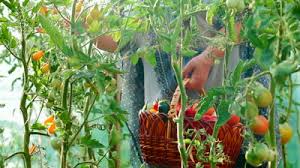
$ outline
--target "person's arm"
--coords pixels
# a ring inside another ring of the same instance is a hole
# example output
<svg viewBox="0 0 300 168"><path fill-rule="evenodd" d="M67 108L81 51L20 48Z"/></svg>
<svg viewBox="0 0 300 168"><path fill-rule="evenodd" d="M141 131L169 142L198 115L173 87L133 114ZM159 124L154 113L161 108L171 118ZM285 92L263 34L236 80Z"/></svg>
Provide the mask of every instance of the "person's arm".
<svg viewBox="0 0 300 168"><path fill-rule="evenodd" d="M215 57L220 58L224 57L225 52L222 50L215 47L208 46L201 54L193 58L185 67L183 71L183 76L186 78L190 78L190 80L186 87L191 90L195 90L201 93L207 80L211 68L214 63L214 59L217 58ZM239 35L240 33L241 27L241 23L237 23L235 27L238 37L237 43L239 43L240 39ZM223 27L220 31L220 32L224 32L225 30Z"/></svg>

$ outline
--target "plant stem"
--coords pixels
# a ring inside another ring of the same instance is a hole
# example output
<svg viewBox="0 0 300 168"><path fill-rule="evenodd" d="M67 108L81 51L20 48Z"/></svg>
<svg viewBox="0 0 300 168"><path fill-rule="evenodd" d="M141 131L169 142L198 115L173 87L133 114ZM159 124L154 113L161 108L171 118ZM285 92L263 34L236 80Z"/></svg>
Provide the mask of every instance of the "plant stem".
<svg viewBox="0 0 300 168"><path fill-rule="evenodd" d="M188 155L184 141L184 113L186 109L187 97L185 88L183 84L182 71L181 72L182 66L182 60L183 30L184 9L184 7L183 0L180 0L180 15L179 19L180 23L180 37L179 56L176 62L176 55L172 55L172 66L175 72L176 79L180 90L181 100L181 108L178 115L176 124L177 126L177 131L178 149L180 154L181 162L181 168L187 168L188 166Z"/></svg>
<svg viewBox="0 0 300 168"><path fill-rule="evenodd" d="M289 94L288 98L289 96L288 105L287 114L286 121L290 121L289 120L291 114L292 106L293 91L293 85L291 77L291 74L288 78L289 85L288 88L288 96Z"/></svg>
<svg viewBox="0 0 300 168"><path fill-rule="evenodd" d="M83 162L78 163L72 168L75 168L81 165L85 164L94 165L92 166L97 166L97 164L93 161L85 161Z"/></svg>
<svg viewBox="0 0 300 168"><path fill-rule="evenodd" d="M26 106L27 99L28 95L27 96L28 88L28 82L29 84L28 77L28 65L26 61L26 45L25 30L23 17L23 13L20 9L19 12L20 16L21 32L21 60L24 71L23 82L23 89L20 104L20 109L22 113L24 126L23 146L24 157L25 163L25 168L31 168L31 157L29 153L30 133L30 123L28 115L28 110Z"/></svg>
<svg viewBox="0 0 300 168"><path fill-rule="evenodd" d="M115 168L120 168L121 166L121 161L120 163L121 157L121 142L119 143L117 143L112 146L110 151L111 151L109 155L114 162ZM121 90L120 77L117 75L115 75L114 78L116 79L117 83L117 89L118 91L115 96L115 101L116 99L117 103L120 103L121 99L121 95L120 90ZM118 134L122 135L122 132L121 127L119 122L115 122L117 123L111 123L115 125L115 130L117 133ZM112 136L111 138L113 138Z"/></svg>
<svg viewBox="0 0 300 168"><path fill-rule="evenodd" d="M187 152L185 147L184 138L184 112L186 109L187 97L186 93L182 80L182 75L180 70L177 64L175 63L172 64L174 69L177 82L180 89L181 97L181 109L178 115L177 126L177 133L178 145L178 149L180 154L181 160L181 167L183 168L187 168L188 166L188 157Z"/></svg>
<svg viewBox="0 0 300 168"><path fill-rule="evenodd" d="M6 161L16 156L17 155L23 155L24 156L25 155L24 152L17 152L13 154L4 159L4 161Z"/></svg>
<svg viewBox="0 0 300 168"><path fill-rule="evenodd" d="M72 124L69 120L69 122L65 124L65 133L63 137L63 140L61 150L60 167L62 168L66 168L67 166L67 155L70 144L69 143L69 133L71 132L71 128ZM75 31L74 33L75 19L76 5L78 0L74 0L72 6L71 25L71 31L70 31L72 38L72 45L73 53L77 48L77 42L75 36L74 38ZM69 119L70 119L71 113L71 108L70 106L68 113L67 111L68 109L67 105L68 95L68 91L69 81L71 77L69 77L69 78L65 80L64 84L62 102L62 106L64 110L65 113L66 111ZM71 102L71 100L72 94L69 97ZM72 91L72 86L71 89Z"/></svg>
<svg viewBox="0 0 300 168"><path fill-rule="evenodd" d="M48 137L50 137L50 135L45 133L37 132L30 132L30 135L40 135Z"/></svg>
<svg viewBox="0 0 300 168"><path fill-rule="evenodd" d="M283 160L283 168L287 168L287 164L286 155L286 149L284 144L280 145L282 146Z"/></svg>
<svg viewBox="0 0 300 168"><path fill-rule="evenodd" d="M84 127L85 136L87 137L91 136L90 129L88 122L85 122L83 123ZM84 114L83 114L84 116L88 115L89 111L87 110L89 110L90 102L90 96L89 96L86 101L85 106L83 112L84 110ZM92 148L87 147L88 157L91 160L95 161L95 158L94 153ZM92 165L89 166L92 167Z"/></svg>
<svg viewBox="0 0 300 168"><path fill-rule="evenodd" d="M217 141L213 141L210 146L210 151L209 156L210 164L211 168L216 168L216 163L213 159L213 158L215 155L215 148L214 150L215 146L215 142ZM214 126L213 133L213 135L212 135L214 139L215 140L216 140L218 135L219 125L218 127L216 123Z"/></svg>
<svg viewBox="0 0 300 168"><path fill-rule="evenodd" d="M88 102L88 106L87 106L86 106L84 111L85 117L83 123L82 123L77 131L71 139L69 143L70 147L72 145L77 137L81 131L85 124L88 120L89 115L93 105L94 105L97 96L94 96L92 103L91 101L90 103L91 97L92 96L89 96L87 102ZM87 105L87 103L85 104Z"/></svg>
<svg viewBox="0 0 300 168"><path fill-rule="evenodd" d="M271 145L274 150L277 151L276 145L276 141L275 126L275 99L274 97L272 104L270 112L269 124L269 128L271 141ZM271 77L271 93L275 98L276 92L276 84L275 80ZM277 166L277 156L275 155L274 161L271 162L271 168L276 168Z"/></svg>
<svg viewBox="0 0 300 168"><path fill-rule="evenodd" d="M94 152L92 148L87 147L88 157L88 158L94 162L95 162L96 159L95 156ZM85 122L84 125L85 136L89 137L91 135L90 131L90 127L88 122ZM84 116L89 114L86 113L89 113L89 109L90 103L89 105L90 101L88 98L85 105L83 112L84 110ZM91 41L88 48L88 56L91 57L93 43ZM93 167L96 165L92 164L88 167Z"/></svg>
<svg viewBox="0 0 300 168"><path fill-rule="evenodd" d="M65 133L63 137L63 141L61 146L60 163L60 167L62 168L66 168L67 166L67 155L68 147L69 133L68 135L69 129L69 123L66 123L65 128ZM68 106L67 108L68 91L69 81L70 80L69 78L64 81L63 89L62 100L62 105L64 112L68 112L67 111ZM67 115L70 116L70 114Z"/></svg>

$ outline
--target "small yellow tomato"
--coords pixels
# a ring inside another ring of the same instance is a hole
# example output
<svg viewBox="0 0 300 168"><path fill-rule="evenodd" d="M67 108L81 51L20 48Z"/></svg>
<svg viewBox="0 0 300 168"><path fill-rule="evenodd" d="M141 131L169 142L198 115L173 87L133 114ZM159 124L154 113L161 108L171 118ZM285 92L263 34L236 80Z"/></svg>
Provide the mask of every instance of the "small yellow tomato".
<svg viewBox="0 0 300 168"><path fill-rule="evenodd" d="M50 73L50 69L51 67L49 63L47 63L43 64L43 66L41 68L41 72L44 74L48 73L49 71Z"/></svg>

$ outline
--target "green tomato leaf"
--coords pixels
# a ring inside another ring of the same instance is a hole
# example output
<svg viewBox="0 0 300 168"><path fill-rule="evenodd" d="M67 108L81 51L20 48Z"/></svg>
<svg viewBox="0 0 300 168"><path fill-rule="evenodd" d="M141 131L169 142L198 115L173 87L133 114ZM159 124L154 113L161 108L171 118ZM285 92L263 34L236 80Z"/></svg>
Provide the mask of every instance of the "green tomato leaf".
<svg viewBox="0 0 300 168"><path fill-rule="evenodd" d="M131 63L135 65L136 64L137 64L139 59L139 55L135 53L131 55L130 59Z"/></svg>
<svg viewBox="0 0 300 168"><path fill-rule="evenodd" d="M244 63L241 59L235 69L231 75L231 80L230 80L233 86L237 85L235 84L238 83L241 77L242 72L244 67L243 68Z"/></svg>
<svg viewBox="0 0 300 168"><path fill-rule="evenodd" d="M212 3L214 4L209 5L207 8L206 20L208 24L212 25L213 23L213 19L217 12L218 6L217 7L216 3Z"/></svg>
<svg viewBox="0 0 300 168"><path fill-rule="evenodd" d="M230 119L231 115L229 112L230 101L224 100L225 101L221 101L217 108L218 119L216 125L218 126L216 127L221 127L223 125Z"/></svg>
<svg viewBox="0 0 300 168"><path fill-rule="evenodd" d="M264 69L266 70L270 68L270 64L271 66L274 60L274 58L273 51L271 49L267 48L263 49L259 48L256 48L254 52L254 58L255 58L257 63Z"/></svg>
<svg viewBox="0 0 300 168"><path fill-rule="evenodd" d="M144 58L146 61L147 62L152 66L155 67L156 65L156 61L155 50L153 49L152 48L149 52L144 55Z"/></svg>
<svg viewBox="0 0 300 168"><path fill-rule="evenodd" d="M200 120L206 111L211 107L212 107L213 103L213 97L211 96L207 96L203 98L199 104L198 103L197 109L199 109L196 114L194 118L195 122L196 121Z"/></svg>
<svg viewBox="0 0 300 168"><path fill-rule="evenodd" d="M104 148L105 146L98 141L94 139L93 138L92 140L90 136L85 136L80 139L80 144L85 146L89 148Z"/></svg>
<svg viewBox="0 0 300 168"><path fill-rule="evenodd" d="M187 49L183 49L182 51L182 55L186 57L191 57L195 56L198 52L193 50Z"/></svg>
<svg viewBox="0 0 300 168"><path fill-rule="evenodd" d="M112 159L106 159L108 160L108 164L110 168L116 167L115 166L115 161Z"/></svg>
<svg viewBox="0 0 300 168"><path fill-rule="evenodd" d="M38 16L39 20L42 26L46 31L47 33L50 37L52 41L65 55L69 56L73 54L71 49L66 43L64 40L65 39L55 25L50 20L45 17L41 15Z"/></svg>
<svg viewBox="0 0 300 168"><path fill-rule="evenodd" d="M31 127L31 129L38 130L46 130L47 128L47 127L40 123L36 123L38 122L34 123Z"/></svg>

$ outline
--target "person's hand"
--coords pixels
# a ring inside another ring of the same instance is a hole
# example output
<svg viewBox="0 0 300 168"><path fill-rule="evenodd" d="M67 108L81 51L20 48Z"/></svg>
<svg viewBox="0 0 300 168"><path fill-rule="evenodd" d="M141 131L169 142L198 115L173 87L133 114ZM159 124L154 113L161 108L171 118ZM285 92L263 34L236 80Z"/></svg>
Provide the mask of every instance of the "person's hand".
<svg viewBox="0 0 300 168"><path fill-rule="evenodd" d="M183 74L184 78L190 78L189 82L186 84L186 88L191 90L195 90L199 92L202 92L205 84L208 78L209 73L212 66L214 62L214 59L209 55L212 54L213 54L217 56L221 56L222 54L223 53L216 54L214 48L207 48L206 50L199 55L191 59L187 65L185 67L183 71Z"/></svg>

